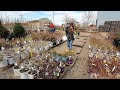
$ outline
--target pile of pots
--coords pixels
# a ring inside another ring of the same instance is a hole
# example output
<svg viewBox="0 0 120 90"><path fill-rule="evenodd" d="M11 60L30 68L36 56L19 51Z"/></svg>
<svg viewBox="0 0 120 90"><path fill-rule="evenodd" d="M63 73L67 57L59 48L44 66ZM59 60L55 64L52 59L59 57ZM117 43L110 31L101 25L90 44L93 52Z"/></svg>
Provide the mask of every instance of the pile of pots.
<svg viewBox="0 0 120 90"><path fill-rule="evenodd" d="M58 79L64 71L68 64L69 64L69 65L73 63L73 59L75 59L71 56L67 56L58 54L55 52L48 52L46 53L39 54L35 57L33 57L29 60L27 60L27 59L22 62L22 63L18 65L19 64L15 64L14 68L13 66L14 74L15 76L19 76L21 80L22 79Z"/></svg>
<svg viewBox="0 0 120 90"><path fill-rule="evenodd" d="M10 56L6 56L0 55L0 67L2 68L15 63L15 62L14 58Z"/></svg>
<svg viewBox="0 0 120 90"><path fill-rule="evenodd" d="M31 63L34 65L30 65L30 63L28 64L25 65L27 66L21 66L23 65L18 66L18 65L13 67L14 73L15 76L19 76L21 80L22 79L51 79L55 78L55 79L59 78L60 74L63 73L65 67L64 63L63 66L60 62L60 64L57 62L52 61L51 63L42 62L42 63L41 65L40 60L38 65L35 65L35 63Z"/></svg>

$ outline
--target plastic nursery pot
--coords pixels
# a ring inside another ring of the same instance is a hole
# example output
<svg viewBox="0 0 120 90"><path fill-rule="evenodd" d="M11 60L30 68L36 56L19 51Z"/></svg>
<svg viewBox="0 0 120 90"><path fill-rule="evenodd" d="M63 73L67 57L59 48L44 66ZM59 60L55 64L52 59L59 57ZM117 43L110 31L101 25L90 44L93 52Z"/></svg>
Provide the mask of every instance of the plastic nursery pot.
<svg viewBox="0 0 120 90"><path fill-rule="evenodd" d="M73 58L69 58L68 56L67 61L67 63L70 64L74 63L73 62Z"/></svg>
<svg viewBox="0 0 120 90"><path fill-rule="evenodd" d="M61 73L63 73L65 68L66 67L60 67L61 69Z"/></svg>
<svg viewBox="0 0 120 90"><path fill-rule="evenodd" d="M28 68L24 68L19 71L20 75L20 79L28 79L28 74L27 74L29 69Z"/></svg>
<svg viewBox="0 0 120 90"><path fill-rule="evenodd" d="M14 66L13 69L15 77L16 76L20 76L19 70L20 70L19 66Z"/></svg>
<svg viewBox="0 0 120 90"><path fill-rule="evenodd" d="M9 64L14 64L15 62L15 60L11 57L7 57Z"/></svg>
<svg viewBox="0 0 120 90"><path fill-rule="evenodd" d="M3 59L3 55L0 55L0 61L4 60Z"/></svg>
<svg viewBox="0 0 120 90"><path fill-rule="evenodd" d="M61 73L65 72L64 71L65 66L64 62L60 62L59 67L61 69Z"/></svg>
<svg viewBox="0 0 120 90"><path fill-rule="evenodd" d="M37 73L37 71L35 70L32 70L28 71L28 79L34 79L34 77Z"/></svg>
<svg viewBox="0 0 120 90"><path fill-rule="evenodd" d="M0 67L6 67L8 64L7 60L4 60L0 61Z"/></svg>

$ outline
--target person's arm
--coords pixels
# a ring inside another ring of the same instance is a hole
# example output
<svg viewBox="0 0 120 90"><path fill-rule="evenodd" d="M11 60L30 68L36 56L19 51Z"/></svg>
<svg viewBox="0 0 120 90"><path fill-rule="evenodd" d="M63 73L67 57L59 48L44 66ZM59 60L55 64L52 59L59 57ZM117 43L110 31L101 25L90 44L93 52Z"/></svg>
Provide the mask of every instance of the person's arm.
<svg viewBox="0 0 120 90"><path fill-rule="evenodd" d="M66 26L65 31L66 37L68 33L68 26L67 28Z"/></svg>
<svg viewBox="0 0 120 90"><path fill-rule="evenodd" d="M72 31L73 33L74 31L74 30L72 26L70 26L70 28Z"/></svg>

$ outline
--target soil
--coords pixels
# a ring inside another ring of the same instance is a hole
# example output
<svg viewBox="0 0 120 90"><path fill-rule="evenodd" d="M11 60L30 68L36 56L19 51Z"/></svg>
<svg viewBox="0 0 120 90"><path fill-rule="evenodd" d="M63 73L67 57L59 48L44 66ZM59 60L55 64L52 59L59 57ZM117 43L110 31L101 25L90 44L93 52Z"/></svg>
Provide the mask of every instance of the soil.
<svg viewBox="0 0 120 90"><path fill-rule="evenodd" d="M19 66L15 66L14 69L19 69Z"/></svg>
<svg viewBox="0 0 120 90"><path fill-rule="evenodd" d="M29 71L28 74L33 75L37 73L37 71L33 70L31 71Z"/></svg>
<svg viewBox="0 0 120 90"><path fill-rule="evenodd" d="M29 69L28 68L24 68L19 71L22 73L27 72Z"/></svg>

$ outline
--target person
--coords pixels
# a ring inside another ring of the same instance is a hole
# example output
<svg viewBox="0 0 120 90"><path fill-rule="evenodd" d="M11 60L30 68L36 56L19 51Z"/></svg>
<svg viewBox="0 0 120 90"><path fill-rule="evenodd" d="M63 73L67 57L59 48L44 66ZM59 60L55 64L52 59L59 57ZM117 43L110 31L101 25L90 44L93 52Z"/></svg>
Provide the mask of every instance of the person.
<svg viewBox="0 0 120 90"><path fill-rule="evenodd" d="M50 26L50 32L55 32L55 28L53 23L51 23Z"/></svg>
<svg viewBox="0 0 120 90"><path fill-rule="evenodd" d="M80 31L78 29L78 37L80 35Z"/></svg>
<svg viewBox="0 0 120 90"><path fill-rule="evenodd" d="M74 27L73 23L69 23L71 24L67 23L67 25L65 31L67 39L67 43L69 50L72 50L72 46L74 39Z"/></svg>
<svg viewBox="0 0 120 90"><path fill-rule="evenodd" d="M65 30L65 26L66 25L62 24L63 32Z"/></svg>

